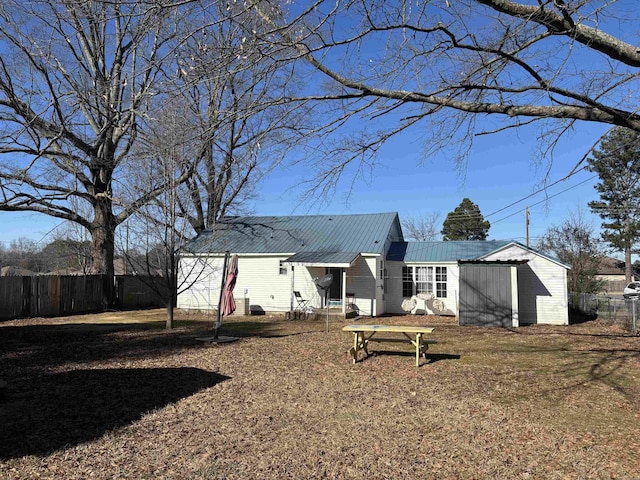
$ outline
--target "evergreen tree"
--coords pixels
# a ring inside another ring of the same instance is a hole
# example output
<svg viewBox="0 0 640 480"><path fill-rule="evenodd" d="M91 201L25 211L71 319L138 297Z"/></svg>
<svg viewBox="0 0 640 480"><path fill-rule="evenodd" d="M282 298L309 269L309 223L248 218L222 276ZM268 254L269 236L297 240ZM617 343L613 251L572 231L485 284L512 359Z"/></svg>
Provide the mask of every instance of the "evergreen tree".
<svg viewBox="0 0 640 480"><path fill-rule="evenodd" d="M603 239L615 250L624 252L625 258L625 273L627 282L631 280L631 254L635 245L640 238L640 133L624 128L616 128L603 138L599 146L589 159L589 170L598 174L599 182L594 186L600 195L600 200L589 202L589 207L603 219L602 226L604 230L602 234Z"/></svg>
<svg viewBox="0 0 640 480"><path fill-rule="evenodd" d="M490 226L490 222L484 219L479 207L468 198L464 198L458 207L448 214L443 224L443 228L441 232L445 241L456 240L486 240Z"/></svg>

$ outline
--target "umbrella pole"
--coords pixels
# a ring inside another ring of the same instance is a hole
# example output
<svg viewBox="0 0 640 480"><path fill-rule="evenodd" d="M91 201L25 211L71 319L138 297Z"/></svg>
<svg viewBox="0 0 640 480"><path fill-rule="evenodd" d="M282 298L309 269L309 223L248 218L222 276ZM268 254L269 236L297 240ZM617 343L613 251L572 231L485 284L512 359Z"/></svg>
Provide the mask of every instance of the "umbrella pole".
<svg viewBox="0 0 640 480"><path fill-rule="evenodd" d="M223 270L220 291L218 306L217 311L217 317L216 322L214 326L214 339L217 339L222 322L223 316L221 306L222 306L222 302L226 280L227 269L230 252L226 250L225 254L223 266Z"/></svg>
<svg viewBox="0 0 640 480"><path fill-rule="evenodd" d="M325 292L326 315L326 333L328 333L329 329L329 304L328 289L326 289Z"/></svg>

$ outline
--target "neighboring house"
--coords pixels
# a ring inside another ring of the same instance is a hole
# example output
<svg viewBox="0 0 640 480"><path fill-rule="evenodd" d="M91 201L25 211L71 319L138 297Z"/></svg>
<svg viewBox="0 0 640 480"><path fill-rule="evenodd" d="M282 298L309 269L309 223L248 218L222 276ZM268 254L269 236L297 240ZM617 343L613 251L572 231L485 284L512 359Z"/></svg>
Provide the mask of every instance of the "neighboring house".
<svg viewBox="0 0 640 480"><path fill-rule="evenodd" d="M35 276L39 274L37 273L20 267L10 266L5 266L0 269L0 276Z"/></svg>
<svg viewBox="0 0 640 480"><path fill-rule="evenodd" d="M604 289L605 290L610 293L622 292L626 284L625 269L625 262L612 257L604 256L600 262L596 278L605 282ZM638 279L637 275L632 274L631 282Z"/></svg>
<svg viewBox="0 0 640 480"><path fill-rule="evenodd" d="M228 217L213 230L203 232L188 245L181 255L181 269L184 279L193 286L178 296L178 308L216 309L222 281L221 275L225 253L237 254L239 272L234 292L239 314L246 313L249 305L254 305L267 312L287 312L298 305L292 292L297 291L316 308L325 307L323 294L314 281L330 272L335 280L328 291L329 305L345 310L347 305L353 305L361 315L377 316L386 313L404 313L414 307L416 297L429 300L417 304L420 312L459 315L460 323L511 326L535 323L568 324L566 275L568 267L557 260L512 241L418 242L405 242L397 213L260 217Z"/></svg>

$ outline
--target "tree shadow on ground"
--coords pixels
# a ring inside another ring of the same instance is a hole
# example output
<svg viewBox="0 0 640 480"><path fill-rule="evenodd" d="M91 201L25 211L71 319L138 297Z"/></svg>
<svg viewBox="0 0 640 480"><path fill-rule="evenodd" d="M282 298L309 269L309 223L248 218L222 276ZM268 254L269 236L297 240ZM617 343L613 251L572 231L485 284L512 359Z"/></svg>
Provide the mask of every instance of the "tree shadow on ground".
<svg viewBox="0 0 640 480"><path fill-rule="evenodd" d="M324 331L325 324L318 323L316 328L312 328L308 322L301 322L294 320L286 321L261 322L257 321L235 321L227 324L223 324L221 328L221 334L243 337L278 338L318 332Z"/></svg>
<svg viewBox="0 0 640 480"><path fill-rule="evenodd" d="M9 384L4 401L0 402L0 417L2 421L2 434L0 438L0 460L32 455L45 455L64 447L74 446L100 437L110 431L127 425L139 419L147 412L164 407L201 390L210 388L230 377L195 368L151 368L147 369L101 369L81 370L41 375L36 378L24 378Z"/></svg>
<svg viewBox="0 0 640 480"><path fill-rule="evenodd" d="M197 348L201 346L191 335L185 335L184 331L168 331L151 329L148 325L132 324L67 324L65 325L32 325L4 327L0 328L0 357L2 361L0 368L0 377L11 377L16 370L26 368L42 370L64 364L106 360L114 358L143 358L151 356L157 357L171 354L184 349Z"/></svg>
<svg viewBox="0 0 640 480"><path fill-rule="evenodd" d="M528 358L544 360L533 364L525 365L520 361L516 362L515 370L530 369L537 371L542 371L547 375L558 377L562 381L550 382L546 388L541 389L537 392L542 395L553 392L564 391L572 392L589 384L605 386L623 396L636 408L640 408L640 401L638 396L639 388L637 379L637 365L640 358L640 348L631 348L622 346L613 348L592 345L589 349L585 342L572 344L550 345L521 345L516 349L502 350L509 358L513 358L513 354L519 353ZM508 368L508 373L512 373L508 360L502 364Z"/></svg>

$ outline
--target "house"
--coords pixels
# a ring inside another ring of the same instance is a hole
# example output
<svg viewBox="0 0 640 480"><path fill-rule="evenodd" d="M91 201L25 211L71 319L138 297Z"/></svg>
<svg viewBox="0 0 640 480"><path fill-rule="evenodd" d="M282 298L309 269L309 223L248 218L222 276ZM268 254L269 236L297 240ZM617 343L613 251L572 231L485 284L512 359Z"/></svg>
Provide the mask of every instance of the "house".
<svg viewBox="0 0 640 480"><path fill-rule="evenodd" d="M600 261L597 273L596 278L605 282L603 289L610 293L621 292L627 283L625 273L625 262L608 256L603 256ZM631 280L633 281L637 280L637 277L633 271Z"/></svg>
<svg viewBox="0 0 640 480"><path fill-rule="evenodd" d="M212 230L203 232L188 244L181 256L182 281L192 286L178 296L178 307L188 309L216 309L218 303L225 253L237 254L239 274L234 292L239 314L247 313L253 305L268 313L292 311L297 305L295 290L316 309L326 306L324 293L315 282L327 274L332 274L333 280L327 292L328 305L346 312L347 306L366 316L407 313L407 310L458 316L461 324L514 325L537 323L568 324L566 273L569 266L514 241L405 242L397 213L374 214L259 217L234 217L225 219Z"/></svg>
<svg viewBox="0 0 640 480"><path fill-rule="evenodd" d="M30 270L19 267L13 266L5 266L0 269L0 276L35 276L39 274Z"/></svg>

